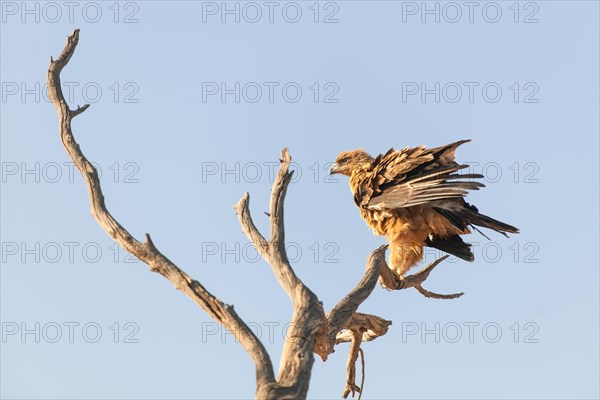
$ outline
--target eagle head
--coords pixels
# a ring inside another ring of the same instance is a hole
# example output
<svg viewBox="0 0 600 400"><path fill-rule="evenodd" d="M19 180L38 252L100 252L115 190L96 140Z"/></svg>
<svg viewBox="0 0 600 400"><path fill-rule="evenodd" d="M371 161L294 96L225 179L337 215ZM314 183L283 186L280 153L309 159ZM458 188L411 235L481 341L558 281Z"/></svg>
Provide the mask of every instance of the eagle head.
<svg viewBox="0 0 600 400"><path fill-rule="evenodd" d="M351 176L352 172L356 170L368 167L372 163L373 159L367 152L361 149L340 153L330 171L331 175L339 173L347 176Z"/></svg>

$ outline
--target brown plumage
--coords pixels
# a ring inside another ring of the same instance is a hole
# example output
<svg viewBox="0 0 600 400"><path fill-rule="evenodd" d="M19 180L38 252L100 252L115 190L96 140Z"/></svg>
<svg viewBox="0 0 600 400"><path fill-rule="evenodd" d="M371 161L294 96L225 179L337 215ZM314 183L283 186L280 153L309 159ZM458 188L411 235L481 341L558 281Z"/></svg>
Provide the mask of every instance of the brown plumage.
<svg viewBox="0 0 600 400"><path fill-rule="evenodd" d="M473 179L484 177L479 174L458 174L459 170L469 166L456 164L454 153L457 147L470 140L463 140L448 145L430 149L421 146L399 150L392 149L374 158L362 149L340 153L330 172L350 176L350 186L361 215L376 235L385 235L390 245L390 267L402 277L413 266L421 260L424 246L433 247L469 261L474 259L471 247L459 237L470 232L469 226L479 231L476 226L488 228L506 235L506 232L519 233L517 228L479 213L477 208L465 202L464 198L469 190L477 190L484 185Z"/></svg>

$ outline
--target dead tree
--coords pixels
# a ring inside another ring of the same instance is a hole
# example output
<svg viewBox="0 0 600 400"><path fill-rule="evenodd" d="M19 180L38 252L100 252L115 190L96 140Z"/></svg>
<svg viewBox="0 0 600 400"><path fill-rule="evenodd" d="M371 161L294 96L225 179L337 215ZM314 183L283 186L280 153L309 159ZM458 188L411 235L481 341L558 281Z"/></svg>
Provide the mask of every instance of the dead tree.
<svg viewBox="0 0 600 400"><path fill-rule="evenodd" d="M201 283L191 277L161 253L147 234L142 242L131 235L107 210L97 170L84 155L74 137L71 126L72 119L88 109L88 104L71 111L61 91L60 74L74 53L80 35L77 28L68 38L65 48L57 59L51 59L47 77L49 96L58 113L60 134L64 147L82 175L87 186L93 216L101 227L124 249L148 265L151 271L161 274L195 302L216 321L220 323L234 335L253 360L256 372L256 397L262 399L300 399L306 397L315 353L325 361L336 345L345 342L351 343L347 366L347 381L343 394L344 398L361 390L355 383L355 365L362 342L373 340L385 334L391 322L377 316L357 312L358 307L371 294L378 280L389 289L403 289L414 287L427 297L454 298L463 294L439 295L425 290L420 285L444 257L427 266L416 274L406 277L401 287L399 278L388 267L385 261L386 246L381 246L369 255L364 276L354 289L326 314L318 298L295 273L289 262L285 248L284 213L284 200L293 172L289 170L291 158L286 148L281 153L279 170L273 184L270 203L270 232L268 240L257 229L250 214L248 193L234 206L242 229L262 257L270 266L281 287L287 294L293 306L293 313L287 340L284 344L280 368L276 376L269 356L263 344L233 308L208 291Z"/></svg>

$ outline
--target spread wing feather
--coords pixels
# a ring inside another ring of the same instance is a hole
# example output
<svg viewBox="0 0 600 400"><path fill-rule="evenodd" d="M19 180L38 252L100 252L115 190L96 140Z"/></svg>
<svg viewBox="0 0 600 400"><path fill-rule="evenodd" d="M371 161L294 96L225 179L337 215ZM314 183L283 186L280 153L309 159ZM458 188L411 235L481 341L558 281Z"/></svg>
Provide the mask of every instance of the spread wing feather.
<svg viewBox="0 0 600 400"><path fill-rule="evenodd" d="M449 175L446 170L441 173L437 172L410 180L406 180L388 188L379 195L371 198L368 204L368 209L389 209L409 207L444 199L465 197L469 190L476 190L484 186L481 182L461 180L452 180L457 178ZM465 165L461 165L449 170L454 171L468 167ZM482 178L481 174L475 177Z"/></svg>
<svg viewBox="0 0 600 400"><path fill-rule="evenodd" d="M468 167L467 165L459 165L454 160L454 152L456 148L469 140L464 140L433 149L427 149L422 146L397 150L391 149L384 155L377 156L371 165L370 172L362 181L355 194L356 205L376 210L410 207L439 200L464 197L471 190L477 190L485 185L470 179L483 178L481 174L457 174L458 171Z"/></svg>

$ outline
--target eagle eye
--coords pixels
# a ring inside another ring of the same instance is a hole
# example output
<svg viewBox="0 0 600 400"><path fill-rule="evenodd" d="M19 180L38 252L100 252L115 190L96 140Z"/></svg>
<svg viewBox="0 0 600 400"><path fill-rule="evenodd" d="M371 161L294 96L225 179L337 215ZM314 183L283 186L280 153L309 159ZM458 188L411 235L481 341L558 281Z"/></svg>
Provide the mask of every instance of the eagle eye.
<svg viewBox="0 0 600 400"><path fill-rule="evenodd" d="M342 159L340 159L339 163L342 164L346 163L348 161L348 157L347 156L343 157Z"/></svg>

